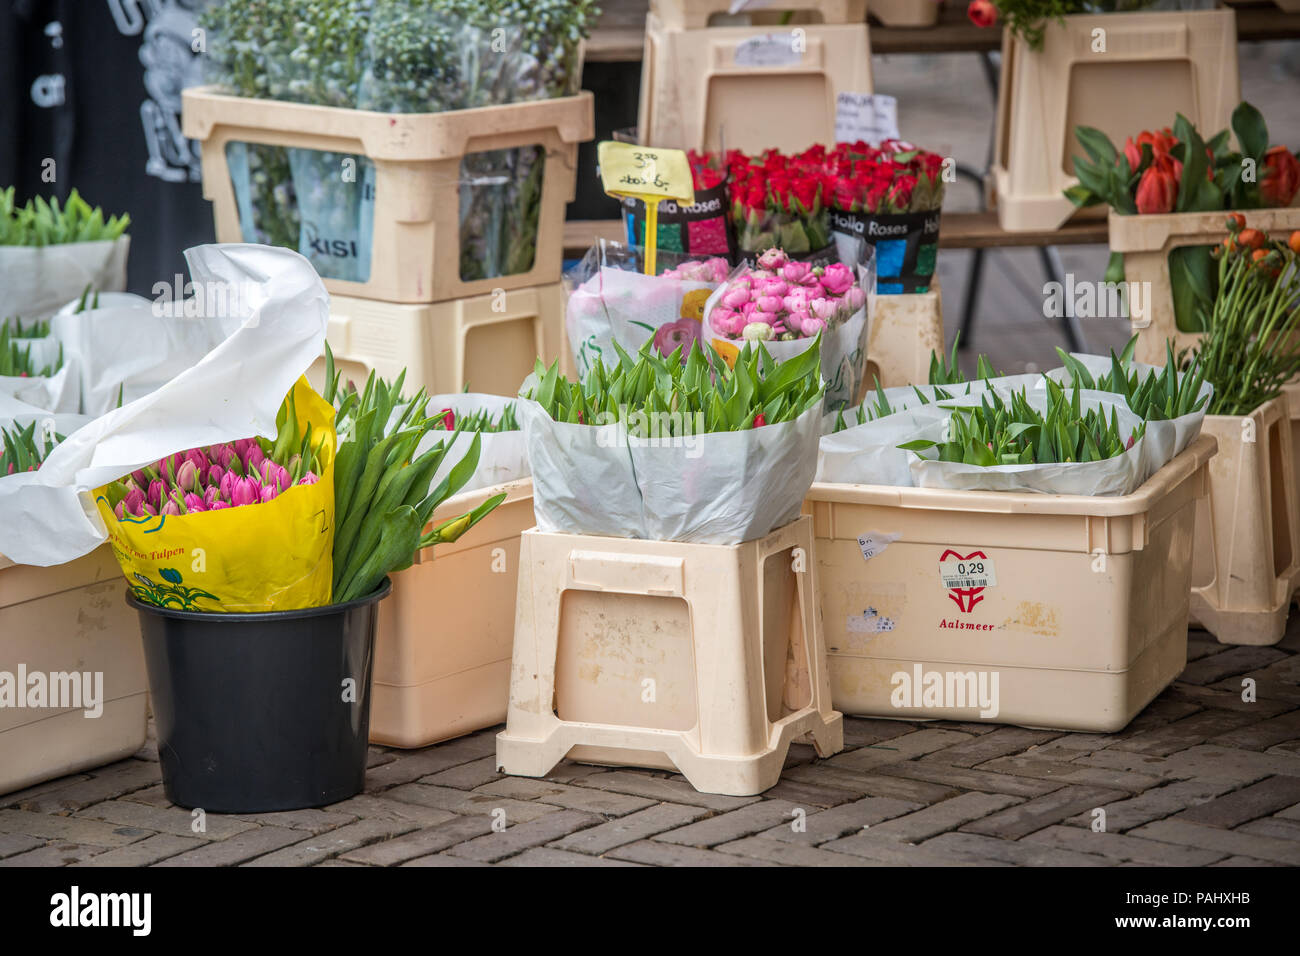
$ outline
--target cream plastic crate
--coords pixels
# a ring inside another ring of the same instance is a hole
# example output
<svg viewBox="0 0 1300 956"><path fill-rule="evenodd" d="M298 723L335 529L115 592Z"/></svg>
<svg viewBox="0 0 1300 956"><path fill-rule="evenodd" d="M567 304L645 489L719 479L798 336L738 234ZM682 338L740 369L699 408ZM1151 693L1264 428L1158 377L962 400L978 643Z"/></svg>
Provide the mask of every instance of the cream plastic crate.
<svg viewBox="0 0 1300 956"><path fill-rule="evenodd" d="M914 28L934 26L938 21L943 0L868 0L867 9L868 15L885 26Z"/></svg>
<svg viewBox="0 0 1300 956"><path fill-rule="evenodd" d="M642 70L638 128L644 144L661 147L704 150L739 149L755 153L771 148L797 153L816 143L834 142L837 94L843 92L870 93L873 88L866 22L775 27L748 26L672 29L652 10L648 16Z"/></svg>
<svg viewBox="0 0 1300 956"><path fill-rule="evenodd" d="M231 142L258 143L368 156L375 164L374 226L369 279L363 282L324 278L329 292L400 303L428 303L560 280L562 267L562 235L566 203L574 199L578 144L594 138L594 101L589 91L570 97L492 107L427 114L390 114L221 95L208 86L183 91L183 134L200 141L204 196L213 201L218 242L241 242L235 195L226 158L226 145ZM527 272L470 281L460 280L459 195L460 166L464 156L490 150L538 145L544 149L545 161L534 263Z"/></svg>
<svg viewBox="0 0 1300 956"><path fill-rule="evenodd" d="M741 11L738 16L758 25L776 25L787 11L792 13L791 26L815 22L830 24L847 24L863 22L869 0L783 0L780 4L754 3L755 9ZM711 18L717 16L728 17L734 0L650 0L650 11L658 16L666 28L675 30L707 29Z"/></svg>
<svg viewBox="0 0 1300 956"><path fill-rule="evenodd" d="M1143 282L1148 300L1145 315L1133 319L1133 331L1140 334L1135 357L1148 364L1163 365L1166 359L1165 340L1173 338L1175 354L1196 344L1200 334L1177 330L1168 260L1171 250L1180 247L1219 244L1226 236L1227 211L1126 216L1111 211L1108 220L1110 249L1124 254L1125 282ZM1240 211L1248 228L1256 228L1283 239L1300 226L1300 207Z"/></svg>
<svg viewBox="0 0 1300 956"><path fill-rule="evenodd" d="M1262 405L1248 416L1207 416L1202 430L1218 439L1220 453L1210 465L1210 495L1197 516L1196 567L1191 600L1191 618L1226 644L1275 645L1284 635L1292 596L1300 570L1300 533L1297 529L1297 494L1291 418L1285 396Z"/></svg>
<svg viewBox="0 0 1300 956"><path fill-rule="evenodd" d="M777 783L791 741L808 736L822 757L843 749L842 716L831 710L823 639L817 614L811 521L803 517L763 538L730 547L526 531L521 538L519 587L507 728L498 736L497 765L506 774L543 777L562 759L679 770L699 791L740 795L758 794Z"/></svg>
<svg viewBox="0 0 1300 956"><path fill-rule="evenodd" d="M434 524L467 512L498 493L507 492L508 499L456 542L423 551L412 567L393 576L392 595L380 604L372 687L370 738L373 743L406 748L421 747L503 722L506 718L517 590L520 533L534 525L531 478L461 494L448 500L434 513Z"/></svg>
<svg viewBox="0 0 1300 956"><path fill-rule="evenodd" d="M1067 16L1062 23L1046 22L1043 50L1035 52L1004 28L993 178L1000 226L1007 231L1055 230L1079 211L1061 192L1078 181L1073 174L1073 156L1084 154L1073 133L1077 125L1100 128L1117 147L1141 131L1169 126L1181 111L1208 137L1229 125L1231 112L1241 102L1235 17L1232 10L1212 10ZM1094 30L1104 30L1105 53L1093 52ZM1100 215L1101 211L1085 210L1080 215Z"/></svg>
<svg viewBox="0 0 1300 956"><path fill-rule="evenodd" d="M941 294L936 281L926 293L875 295L872 300L872 309L868 335L868 358L864 389L874 388L873 376L877 376L883 388L928 382L931 352L944 350L944 335Z"/></svg>
<svg viewBox="0 0 1300 956"><path fill-rule="evenodd" d="M564 342L564 283L555 283L532 289L520 289L425 305L406 305L332 296L327 338L345 380L349 378L361 385L372 370L380 377L392 379L405 368L407 390L425 387L429 394L452 393L464 390L514 396L540 355L548 364L558 358L566 374L569 367L568 350ZM308 377L319 390L324 379L324 358L315 363Z"/></svg>
<svg viewBox="0 0 1300 956"><path fill-rule="evenodd" d="M835 708L845 713L901 718L944 718L1093 732L1120 730L1183 669L1185 659L1196 504L1208 491L1207 464L1216 451L1214 438L1202 436L1134 493L1123 497L1062 496L814 483L804 505L814 520L822 609ZM981 561L988 586L949 589L940 573L940 561ZM938 673L952 694L928 700L896 674L914 683L919 670L921 688ZM980 675L990 704L997 674L996 708L978 704Z"/></svg>
<svg viewBox="0 0 1300 956"><path fill-rule="evenodd" d="M1294 520L1300 526L1300 382L1293 382L1283 387L1283 399L1286 405L1290 424L1292 459L1292 473L1297 488L1297 497L1292 499ZM1300 563L1298 563L1294 584L1296 596L1300 596Z"/></svg>
<svg viewBox="0 0 1300 956"><path fill-rule="evenodd" d="M46 780L129 757L145 743L147 684L138 616L124 601L125 581L108 545L74 561L50 568L15 565L0 556L0 669L16 682L20 666L28 673L101 673L102 714L87 718L82 707L21 708L7 705L0 708L0 793L8 793Z"/></svg>

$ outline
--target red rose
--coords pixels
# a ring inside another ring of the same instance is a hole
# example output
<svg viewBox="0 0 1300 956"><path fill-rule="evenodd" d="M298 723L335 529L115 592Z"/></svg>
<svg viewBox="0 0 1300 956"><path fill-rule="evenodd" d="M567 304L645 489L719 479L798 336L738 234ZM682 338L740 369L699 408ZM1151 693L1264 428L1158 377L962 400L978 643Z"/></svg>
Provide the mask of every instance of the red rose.
<svg viewBox="0 0 1300 956"><path fill-rule="evenodd" d="M990 27L997 21L997 8L988 0L971 0L967 10L968 17L977 27Z"/></svg>

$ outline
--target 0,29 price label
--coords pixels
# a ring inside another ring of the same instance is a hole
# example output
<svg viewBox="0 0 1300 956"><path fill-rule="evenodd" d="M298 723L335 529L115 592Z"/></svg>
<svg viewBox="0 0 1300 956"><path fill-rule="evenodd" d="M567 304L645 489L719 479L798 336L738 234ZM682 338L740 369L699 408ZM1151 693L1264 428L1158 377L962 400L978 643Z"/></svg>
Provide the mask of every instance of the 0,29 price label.
<svg viewBox="0 0 1300 956"><path fill-rule="evenodd" d="M943 587L947 589L988 587L995 586L997 581L993 562L987 558L972 557L968 559L950 559L938 563Z"/></svg>

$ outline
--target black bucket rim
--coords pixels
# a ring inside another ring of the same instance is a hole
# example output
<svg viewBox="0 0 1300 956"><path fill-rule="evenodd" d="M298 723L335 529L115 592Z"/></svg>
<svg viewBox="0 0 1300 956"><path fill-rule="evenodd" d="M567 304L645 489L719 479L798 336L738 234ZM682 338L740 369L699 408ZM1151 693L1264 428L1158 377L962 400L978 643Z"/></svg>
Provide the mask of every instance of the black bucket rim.
<svg viewBox="0 0 1300 956"><path fill-rule="evenodd" d="M126 588L125 596L127 604L138 612L154 614L161 617L185 621L239 624L280 621L332 615L345 612L377 602L388 596L392 589L391 576L385 576L379 587L368 595L348 602L317 607L267 612L222 612L188 611L157 606L140 601L130 587Z"/></svg>

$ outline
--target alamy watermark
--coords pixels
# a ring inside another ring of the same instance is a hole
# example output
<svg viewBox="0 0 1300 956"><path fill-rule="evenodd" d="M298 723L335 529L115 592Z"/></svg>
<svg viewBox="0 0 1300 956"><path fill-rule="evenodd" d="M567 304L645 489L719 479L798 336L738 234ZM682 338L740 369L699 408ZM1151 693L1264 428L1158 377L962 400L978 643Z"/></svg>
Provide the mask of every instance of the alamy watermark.
<svg viewBox="0 0 1300 956"><path fill-rule="evenodd" d="M28 671L25 664L18 664L17 673L0 669L0 708L61 709L82 709L86 718L99 718L103 712L103 672L54 672Z"/></svg>
<svg viewBox="0 0 1300 956"><path fill-rule="evenodd" d="M249 281L188 282L181 274L175 274L172 283L160 280L152 287L153 299L152 313L155 317L190 318L231 317L245 319L256 314L268 297L262 284Z"/></svg>
<svg viewBox="0 0 1300 956"><path fill-rule="evenodd" d="M891 677L891 705L896 708L918 708L958 710L978 708L980 717L986 719L996 718L999 712L999 671L924 671L921 664L916 663L911 672L897 671Z"/></svg>
<svg viewBox="0 0 1300 956"><path fill-rule="evenodd" d="M1066 273L1063 282L1050 281L1043 285L1043 315L1047 318L1128 318L1134 328L1145 328L1151 324L1151 283L1132 281L1117 282L1084 280L1076 281L1073 274Z"/></svg>
<svg viewBox="0 0 1300 956"><path fill-rule="evenodd" d="M685 413L677 411L667 412L647 412L640 409L629 413L627 405L621 405L617 412L602 411L596 415L593 422L587 423L602 427L597 433L597 446L602 447L620 447L625 444L635 447L664 448L684 448L687 458L699 458L703 453L701 439L706 430L703 412ZM625 428L614 427L621 422Z"/></svg>

